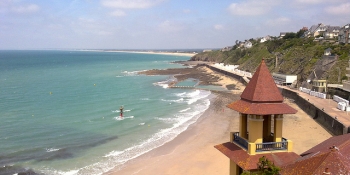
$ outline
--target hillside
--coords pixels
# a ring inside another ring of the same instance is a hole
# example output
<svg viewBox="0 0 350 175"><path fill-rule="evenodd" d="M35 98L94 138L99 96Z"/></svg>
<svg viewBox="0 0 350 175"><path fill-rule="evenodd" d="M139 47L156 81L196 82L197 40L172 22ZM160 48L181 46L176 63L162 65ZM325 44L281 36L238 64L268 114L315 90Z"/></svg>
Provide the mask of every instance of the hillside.
<svg viewBox="0 0 350 175"><path fill-rule="evenodd" d="M236 44L231 51L215 51L199 53L191 58L191 60L209 61L213 62L229 64L239 64L239 69L251 72L254 72L263 57L270 71L273 72L287 74L298 74L298 84L300 84L304 81L312 74L315 69L319 74L319 79L327 79L329 83L338 83L338 71L340 68L340 79L346 79L346 69L349 65L349 57L350 45L341 45L328 42L317 42L312 38L293 38L289 39L284 39L272 40L261 43L253 40L253 47L246 49L238 48ZM330 61L326 58L323 58L324 50L331 47L332 51L332 55L338 55L338 58ZM328 69L324 69L326 65ZM277 61L277 67L276 64L276 59Z"/></svg>

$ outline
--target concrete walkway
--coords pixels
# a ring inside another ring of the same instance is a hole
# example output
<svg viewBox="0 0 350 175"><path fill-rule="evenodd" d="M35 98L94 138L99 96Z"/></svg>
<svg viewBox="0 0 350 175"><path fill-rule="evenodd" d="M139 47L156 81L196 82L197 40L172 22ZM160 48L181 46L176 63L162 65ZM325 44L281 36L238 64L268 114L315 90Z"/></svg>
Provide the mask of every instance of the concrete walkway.
<svg viewBox="0 0 350 175"><path fill-rule="evenodd" d="M336 102L332 99L322 99L297 90L298 89L292 89L288 87L284 86L279 86L277 87L281 88L296 92L298 95L308 101L315 106L320 109L324 108L324 112L331 116L336 117L337 117L337 120L344 124L344 126L350 127L350 112L344 111L339 110L337 107L337 102Z"/></svg>

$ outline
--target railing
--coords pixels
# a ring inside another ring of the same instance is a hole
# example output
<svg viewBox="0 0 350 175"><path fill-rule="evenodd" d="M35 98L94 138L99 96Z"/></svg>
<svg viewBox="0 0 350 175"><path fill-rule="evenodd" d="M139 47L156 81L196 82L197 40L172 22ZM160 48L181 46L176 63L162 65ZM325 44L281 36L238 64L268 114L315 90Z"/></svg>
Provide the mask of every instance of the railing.
<svg viewBox="0 0 350 175"><path fill-rule="evenodd" d="M272 142L256 143L256 152L270 151L283 150L287 150L288 146L288 143L286 138L282 138L282 141L280 142ZM239 132L234 132L233 135L233 142L237 144L243 148L246 149L248 149L248 140L239 136ZM273 133L271 133L271 136L273 136Z"/></svg>
<svg viewBox="0 0 350 175"><path fill-rule="evenodd" d="M238 144L242 147L246 149L248 149L248 141L245 139L239 136L239 132L235 132L234 134L233 132L234 139L233 137L233 142L237 143Z"/></svg>
<svg viewBox="0 0 350 175"><path fill-rule="evenodd" d="M268 151L281 150L287 150L288 146L288 142L287 141L283 141L281 142L274 142L260 143L256 143L256 152Z"/></svg>

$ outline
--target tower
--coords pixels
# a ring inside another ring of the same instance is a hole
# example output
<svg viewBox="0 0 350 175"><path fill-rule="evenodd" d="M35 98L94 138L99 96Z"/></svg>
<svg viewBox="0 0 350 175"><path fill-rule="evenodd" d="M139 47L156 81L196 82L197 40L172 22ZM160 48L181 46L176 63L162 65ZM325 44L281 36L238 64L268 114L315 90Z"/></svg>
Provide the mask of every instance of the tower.
<svg viewBox="0 0 350 175"><path fill-rule="evenodd" d="M241 95L241 99L230 104L227 107L236 111L239 112L239 132L231 132L230 138L230 142L223 143L215 146L216 148L230 159L230 175L236 175L241 174L244 170L249 171L256 171L259 159L263 156L272 161L278 166L291 162L299 157L296 153L292 152L293 146L292 141L282 137L283 117L284 114L295 114L297 111L283 102L283 97L277 87L263 59L252 78Z"/></svg>

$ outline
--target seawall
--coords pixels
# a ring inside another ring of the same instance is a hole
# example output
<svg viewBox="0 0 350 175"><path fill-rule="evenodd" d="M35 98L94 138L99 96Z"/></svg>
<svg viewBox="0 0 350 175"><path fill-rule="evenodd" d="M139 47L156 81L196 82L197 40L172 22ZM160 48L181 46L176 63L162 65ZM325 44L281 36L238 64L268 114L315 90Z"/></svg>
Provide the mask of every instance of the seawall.
<svg viewBox="0 0 350 175"><path fill-rule="evenodd" d="M217 68L209 65L205 64L205 66L212 70L223 74L234 78L242 83L242 84L247 85L246 81L243 79L243 77L233 73Z"/></svg>
<svg viewBox="0 0 350 175"><path fill-rule="evenodd" d="M325 112L324 111L300 96L295 92L284 88L279 88L279 89L284 97L291 99L293 99L296 104L316 121L325 129L329 132L334 135L342 135L348 133L350 133L350 126L347 126ZM204 65L206 66L212 70L218 72L236 79L242 83L246 85L247 84L243 77L226 71L209 65Z"/></svg>
<svg viewBox="0 0 350 175"><path fill-rule="evenodd" d="M290 99L293 99L296 104L304 111L309 115L323 127L332 134L335 135L342 135L348 133L350 133L350 128L339 121L325 112L314 105L307 100L298 95L296 92L288 90L289 89L279 88L283 96Z"/></svg>

